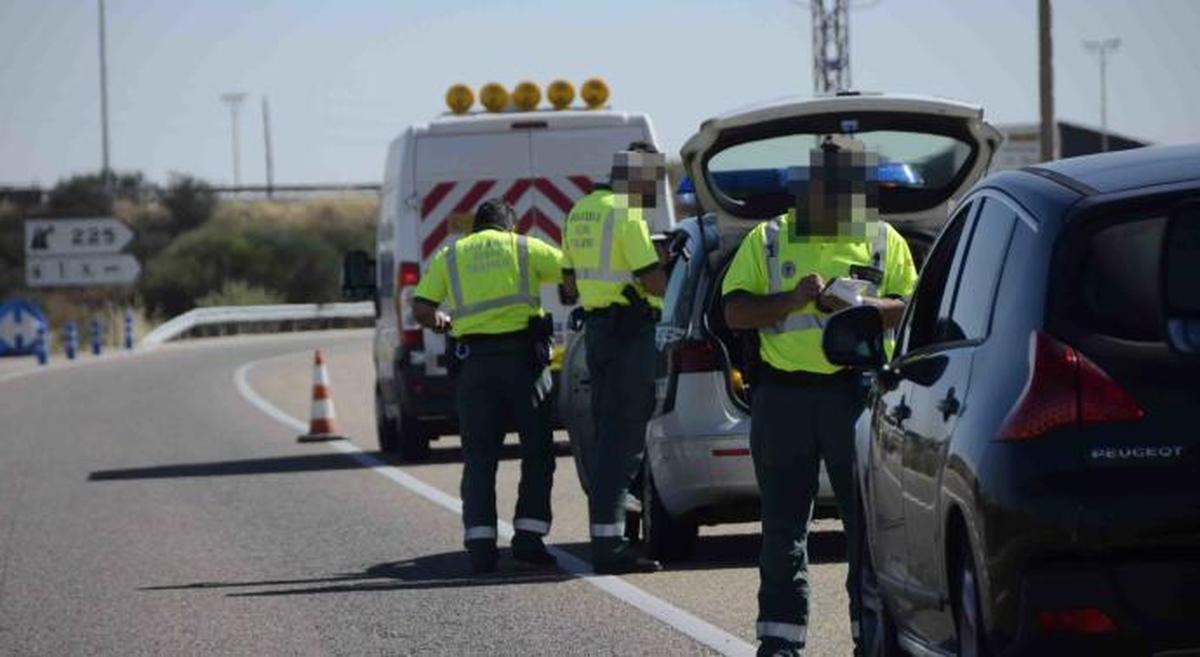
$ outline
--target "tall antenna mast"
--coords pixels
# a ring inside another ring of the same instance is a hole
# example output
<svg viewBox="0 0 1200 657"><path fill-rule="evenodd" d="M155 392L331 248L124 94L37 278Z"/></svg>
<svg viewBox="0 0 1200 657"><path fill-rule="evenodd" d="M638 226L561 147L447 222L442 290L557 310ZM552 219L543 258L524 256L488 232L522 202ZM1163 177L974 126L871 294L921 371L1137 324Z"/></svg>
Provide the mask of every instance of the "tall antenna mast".
<svg viewBox="0 0 1200 657"><path fill-rule="evenodd" d="M812 54L814 94L831 94L851 88L849 34L849 0L812 0L809 2L812 18Z"/></svg>

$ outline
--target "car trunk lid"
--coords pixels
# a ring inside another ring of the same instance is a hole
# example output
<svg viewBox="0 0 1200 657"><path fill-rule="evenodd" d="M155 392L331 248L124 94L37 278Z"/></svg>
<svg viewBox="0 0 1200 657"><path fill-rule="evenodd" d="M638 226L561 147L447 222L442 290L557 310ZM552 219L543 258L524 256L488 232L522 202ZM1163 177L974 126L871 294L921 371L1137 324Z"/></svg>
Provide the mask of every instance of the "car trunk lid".
<svg viewBox="0 0 1200 657"><path fill-rule="evenodd" d="M793 204L784 186L787 168L808 165L809 152L824 134L852 135L880 155L880 215L898 228L935 235L954 204L986 171L1002 138L996 129L984 121L981 107L950 100L923 97L856 93L816 99L774 101L706 120L680 151L701 208L716 213L722 250L731 250L756 223L783 214Z"/></svg>

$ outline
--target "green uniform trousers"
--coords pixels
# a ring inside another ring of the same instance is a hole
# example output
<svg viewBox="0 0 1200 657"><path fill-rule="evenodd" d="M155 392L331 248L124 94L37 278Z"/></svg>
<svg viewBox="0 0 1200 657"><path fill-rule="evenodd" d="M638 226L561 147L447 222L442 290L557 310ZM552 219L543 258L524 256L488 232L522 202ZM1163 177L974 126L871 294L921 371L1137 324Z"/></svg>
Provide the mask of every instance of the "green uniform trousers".
<svg viewBox="0 0 1200 657"><path fill-rule="evenodd" d="M593 457L588 465L590 529L593 562L598 563L620 561L634 557L629 544L624 536L625 498L631 483L641 465L645 444L646 425L653 411L655 400L654 382L655 360L654 325L647 323L633 336L617 334L611 314L588 316L585 333L587 361L591 385L591 404L594 426Z"/></svg>
<svg viewBox="0 0 1200 657"><path fill-rule="evenodd" d="M520 435L521 472L514 524L517 533L526 532L540 536L549 533L551 518L550 498L555 465L549 401L534 407L533 394L535 377L527 345L520 339L507 344L467 344L456 381L457 405L464 463L461 490L463 503L464 541L467 548L495 546L497 534L495 480L500 451L504 440L506 420L511 416Z"/></svg>
<svg viewBox="0 0 1200 657"><path fill-rule="evenodd" d="M768 380L754 387L752 399L751 451L762 502L762 541L759 564L760 574L758 636L762 642L759 654L775 654L779 651L802 654L807 632L809 608L808 550L808 529L819 484L819 464L823 458L844 525L848 552L849 571L846 584L849 595L852 630L857 642L860 598L858 592L859 545L858 534L860 530L852 472L855 422L863 409L863 391L859 375L837 374L812 383L784 383Z"/></svg>

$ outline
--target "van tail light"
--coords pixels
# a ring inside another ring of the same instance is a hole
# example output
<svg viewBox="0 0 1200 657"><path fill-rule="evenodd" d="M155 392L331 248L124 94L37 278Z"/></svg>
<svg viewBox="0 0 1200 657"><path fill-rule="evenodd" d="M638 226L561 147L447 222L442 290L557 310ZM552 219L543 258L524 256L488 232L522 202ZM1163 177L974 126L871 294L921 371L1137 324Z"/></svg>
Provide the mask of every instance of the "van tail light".
<svg viewBox="0 0 1200 657"><path fill-rule="evenodd" d="M1144 412L1134 399L1098 366L1073 348L1040 331L1035 331L1030 338L1030 377L1020 398L1001 429L1000 438L1007 440L1024 440L1038 437L1055 428L1072 425L1136 421L1144 417Z"/></svg>
<svg viewBox="0 0 1200 657"><path fill-rule="evenodd" d="M412 302L416 287L420 280L420 269L418 263L412 262L401 262L397 274L396 286L398 291L397 299L399 304L398 313L400 324L402 347L407 350L423 350L423 330L412 315Z"/></svg>
<svg viewBox="0 0 1200 657"><path fill-rule="evenodd" d="M1117 625L1104 611L1094 608L1077 609L1050 611L1041 611L1038 616L1040 628L1043 633L1054 633L1105 634L1117 632Z"/></svg>
<svg viewBox="0 0 1200 657"><path fill-rule="evenodd" d="M707 340L693 340L684 342L672 352L675 371L679 373L701 372L714 371L720 369L717 359L716 348L712 342Z"/></svg>

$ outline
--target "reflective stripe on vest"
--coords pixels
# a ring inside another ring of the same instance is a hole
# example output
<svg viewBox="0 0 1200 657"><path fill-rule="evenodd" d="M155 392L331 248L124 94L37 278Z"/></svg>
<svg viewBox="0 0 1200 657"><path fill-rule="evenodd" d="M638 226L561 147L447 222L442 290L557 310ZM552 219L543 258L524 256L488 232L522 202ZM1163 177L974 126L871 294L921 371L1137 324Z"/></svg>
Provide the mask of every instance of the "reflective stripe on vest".
<svg viewBox="0 0 1200 657"><path fill-rule="evenodd" d="M574 268L576 279L621 283L627 283L634 281L632 272L626 271L616 272L612 271L611 260L615 227L615 219L614 212L610 211L605 217L601 229L601 236L598 268Z"/></svg>
<svg viewBox="0 0 1200 657"><path fill-rule="evenodd" d="M768 294L776 294L782 292L782 270L779 235L781 228L778 218L767 221L764 238L764 253L768 276ZM816 313L793 313L773 326L760 329L764 333L775 334L824 328L824 322ZM881 272L885 272L888 236L887 226L879 221L872 244L872 265ZM878 286L871 282L866 288L867 296L875 296L878 292Z"/></svg>
<svg viewBox="0 0 1200 657"><path fill-rule="evenodd" d="M530 293L529 255L527 238L522 235L516 237L518 269L518 288L520 292L470 304L464 304L461 279L457 265L457 242L451 245L446 254L446 262L452 297L455 305L453 316L460 318L503 307L520 304L538 308L541 299L536 295Z"/></svg>

